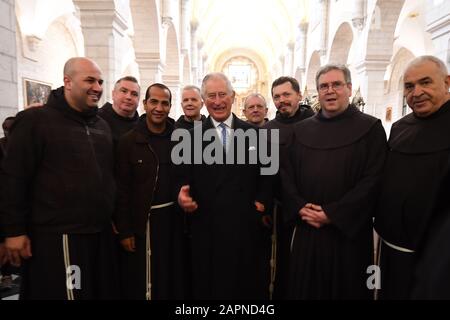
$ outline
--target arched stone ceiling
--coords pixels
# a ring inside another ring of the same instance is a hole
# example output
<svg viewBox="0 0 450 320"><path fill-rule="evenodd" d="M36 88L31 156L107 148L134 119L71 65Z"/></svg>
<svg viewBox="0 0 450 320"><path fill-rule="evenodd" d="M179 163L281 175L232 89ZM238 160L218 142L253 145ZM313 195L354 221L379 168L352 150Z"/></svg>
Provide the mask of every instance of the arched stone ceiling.
<svg viewBox="0 0 450 320"><path fill-rule="evenodd" d="M248 49L256 52L266 63L268 69L278 61L279 57L285 53L289 42L294 42L299 22L303 19L308 11L308 0L193 0L192 20L198 21L199 25L198 30L199 39L203 40L204 44L203 50L207 53L211 65L226 51L232 48Z"/></svg>

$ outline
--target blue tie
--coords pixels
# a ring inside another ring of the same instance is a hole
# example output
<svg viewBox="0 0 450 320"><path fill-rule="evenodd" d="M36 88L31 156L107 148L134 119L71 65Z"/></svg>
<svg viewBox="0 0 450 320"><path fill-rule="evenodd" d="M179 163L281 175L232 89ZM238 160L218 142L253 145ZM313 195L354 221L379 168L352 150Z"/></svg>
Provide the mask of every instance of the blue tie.
<svg viewBox="0 0 450 320"><path fill-rule="evenodd" d="M227 128L226 124L222 123L221 124L220 122L219 127L221 127L222 131L221 133L222 137L222 143L225 149L227 148L227 133L226 126Z"/></svg>

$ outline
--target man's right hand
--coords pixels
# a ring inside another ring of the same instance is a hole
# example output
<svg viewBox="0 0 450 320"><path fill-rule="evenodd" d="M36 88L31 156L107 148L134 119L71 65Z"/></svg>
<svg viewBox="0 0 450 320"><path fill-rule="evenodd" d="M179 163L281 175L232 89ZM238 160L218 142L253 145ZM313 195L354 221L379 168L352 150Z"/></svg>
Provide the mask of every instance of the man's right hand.
<svg viewBox="0 0 450 320"><path fill-rule="evenodd" d="M135 252L136 247L135 246L135 238L133 235L132 237L126 238L121 240L120 242L122 246L126 251L131 252Z"/></svg>
<svg viewBox="0 0 450 320"><path fill-rule="evenodd" d="M5 237L5 244L7 251L8 255L8 259L12 265L17 267L21 265L21 258L27 259L32 256L30 239L25 235L22 235L14 237Z"/></svg>
<svg viewBox="0 0 450 320"><path fill-rule="evenodd" d="M192 212L196 210L197 210L198 206L197 204L190 195L189 193L190 189L190 185L185 185L181 187L178 197L178 203L182 209L186 212Z"/></svg>

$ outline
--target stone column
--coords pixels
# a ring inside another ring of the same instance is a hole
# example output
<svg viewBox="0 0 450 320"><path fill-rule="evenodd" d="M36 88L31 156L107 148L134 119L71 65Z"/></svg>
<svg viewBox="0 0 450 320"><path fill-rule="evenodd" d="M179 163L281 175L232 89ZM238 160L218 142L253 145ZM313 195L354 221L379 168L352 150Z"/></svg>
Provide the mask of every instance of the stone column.
<svg viewBox="0 0 450 320"><path fill-rule="evenodd" d="M172 79L171 76L163 76L163 81L166 86L171 90L172 96L172 105L169 116L176 120L177 120L179 116L183 114L183 113L180 102L181 101L180 96L181 84L179 80L177 79Z"/></svg>
<svg viewBox="0 0 450 320"><path fill-rule="evenodd" d="M204 75L203 64L202 49L204 45L204 44L203 40L199 39L197 43L198 47L197 56L198 60L197 65L197 78L199 82L201 82L203 78Z"/></svg>
<svg viewBox="0 0 450 320"><path fill-rule="evenodd" d="M287 70L286 74L290 76L294 76L294 56L295 42L289 42L287 46L288 51L287 52L286 66Z"/></svg>
<svg viewBox="0 0 450 320"><path fill-rule="evenodd" d="M18 92L17 77L17 65L16 42L16 28L15 5L15 1L11 0L0 0L0 28L2 31L0 35L1 46L0 49L0 120L2 124L5 118L16 114L18 110L18 94L23 94ZM0 130L0 136L3 136L3 130Z"/></svg>
<svg viewBox="0 0 450 320"><path fill-rule="evenodd" d="M328 31L328 0L319 0L320 9L321 23L320 44L320 48L319 52L323 60L327 53Z"/></svg>
<svg viewBox="0 0 450 320"><path fill-rule="evenodd" d="M297 40L297 48L296 52L298 61L298 66L300 70L304 73L306 69L306 55L307 37L308 23L306 22L301 22L298 27L299 27L299 34Z"/></svg>
<svg viewBox="0 0 450 320"><path fill-rule="evenodd" d="M140 78L141 86L144 90L150 85L155 82L162 82L162 76L165 66L158 57L151 53L136 53L136 62L138 63L140 71Z"/></svg>
<svg viewBox="0 0 450 320"><path fill-rule="evenodd" d="M354 0L352 14L352 21L353 27L354 27L359 31L360 31L364 28L365 22L365 8L366 0Z"/></svg>
<svg viewBox="0 0 450 320"><path fill-rule="evenodd" d="M168 19L172 20L173 18L173 7L172 0L163 0L162 5L162 18L164 19Z"/></svg>
<svg viewBox="0 0 450 320"><path fill-rule="evenodd" d="M208 73L209 69L208 60L208 55L205 53L203 53L202 56L202 69L204 74L202 75L204 76Z"/></svg>
<svg viewBox="0 0 450 320"><path fill-rule="evenodd" d="M286 60L285 58L285 54L281 54L279 58L281 69L280 67L281 72L281 76L282 76L286 75L285 60Z"/></svg>
<svg viewBox="0 0 450 320"><path fill-rule="evenodd" d="M104 79L102 103L111 100L111 91L116 80L120 74L120 62L122 58L121 53L124 44L123 39L129 36L125 33L128 28L127 22L121 14L115 8L114 2L110 1L77 0L73 2L80 8L80 17L85 43L85 52L87 57L91 58L98 63L103 72Z"/></svg>
<svg viewBox="0 0 450 320"><path fill-rule="evenodd" d="M445 0L434 6L426 6L426 31L431 34L431 38L435 49L434 54L435 55L447 64L447 67L450 71L450 15L448 14L450 11L450 2Z"/></svg>
<svg viewBox="0 0 450 320"><path fill-rule="evenodd" d="M381 119L384 119L384 110L385 106L383 105L384 93L384 76L387 67L390 62L390 57L377 57L377 59L370 60L366 60L356 65L355 68L360 81L361 94L365 99L366 104L365 107L365 112Z"/></svg>
<svg viewBox="0 0 450 320"><path fill-rule="evenodd" d="M197 34L198 22L194 20L195 21L191 21L191 67L192 75L193 79L192 79L194 84L198 84L198 77L197 73L198 67L198 55L197 38Z"/></svg>
<svg viewBox="0 0 450 320"><path fill-rule="evenodd" d="M181 0L181 20L180 24L181 28L181 52L184 56L188 53L189 49L189 38L190 40L189 31L189 23L190 9L189 11L190 0Z"/></svg>

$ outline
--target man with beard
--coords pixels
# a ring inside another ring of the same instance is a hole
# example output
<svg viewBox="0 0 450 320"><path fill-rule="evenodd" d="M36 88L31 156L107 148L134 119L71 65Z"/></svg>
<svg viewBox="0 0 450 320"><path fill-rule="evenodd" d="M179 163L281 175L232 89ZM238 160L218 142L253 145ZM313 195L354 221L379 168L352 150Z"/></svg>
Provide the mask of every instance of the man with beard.
<svg viewBox="0 0 450 320"><path fill-rule="evenodd" d="M449 169L450 141L450 97L449 93L450 77L444 63L434 56L423 56L415 59L408 65L403 77L404 87L404 94L409 107L414 111L393 124L389 140L389 151L382 181L382 189L375 218L375 228L381 238L380 255L381 279L381 289L378 294L381 299L406 299L410 297L413 284L413 274L417 257L415 253L421 243L422 238L429 227L432 206L440 181Z"/></svg>
<svg viewBox="0 0 450 320"><path fill-rule="evenodd" d="M289 157L281 171L286 218L294 222L296 227L292 238L288 287L288 299L370 299L370 292L367 286L367 268L373 264L373 241L372 216L386 150L386 136L380 120L361 112L348 102L352 92L351 76L348 68L342 65L327 65L318 70L316 77L316 83L321 109L317 115L295 125L293 141L289 149Z"/></svg>
<svg viewBox="0 0 450 320"><path fill-rule="evenodd" d="M181 242L182 232L182 217L174 208L174 198L172 190L171 157L171 135L174 128L168 117L171 106L171 91L164 85L156 82L148 88L143 102L146 113L141 116L136 127L122 137L119 143L117 153L117 168L118 200L114 218L123 249L121 253L121 277L124 299L183 299L182 262Z"/></svg>
<svg viewBox="0 0 450 320"><path fill-rule="evenodd" d="M6 238L5 243L11 263L18 266L24 258L20 299L92 299L117 297L115 265L112 261L111 217L114 205L115 186L113 172L113 148L110 128L106 122L97 116L98 103L102 94L103 77L100 69L95 62L87 58L69 58L64 67L64 86L52 91L47 103L42 107L28 109L18 114L9 138L8 147L3 163L4 183L4 192L1 204L0 221Z"/></svg>
<svg viewBox="0 0 450 320"><path fill-rule="evenodd" d="M246 97L244 103L244 107L243 112L246 117L248 122L258 127L262 127L266 123L268 122L268 119L266 118L268 110L266 102L264 98L261 94L253 93Z"/></svg>
<svg viewBox="0 0 450 320"><path fill-rule="evenodd" d="M112 97L113 103L106 102L99 110L98 115L104 119L110 126L115 147L116 146L121 136L133 128L137 122L139 117L137 112L137 108L139 104L140 92L140 87L136 78L129 76L121 78L116 82L112 91Z"/></svg>
<svg viewBox="0 0 450 320"><path fill-rule="evenodd" d="M275 118L264 125L264 128L279 130L279 152L281 167L288 154L286 148L288 145L293 133L293 129L295 124L314 115L314 113L309 106L301 104L302 97L299 84L295 78L283 76L275 80L272 84L272 99L277 109L277 113ZM282 189L280 176L279 174L274 177L273 189L274 191L273 225L272 246L272 256L270 265L272 266L271 279L271 290L275 299L282 299L286 297L286 282L288 270L288 260L290 239L294 228L293 224L287 223L283 217L283 210L281 189Z"/></svg>
<svg viewBox="0 0 450 320"><path fill-rule="evenodd" d="M175 123L175 128L192 129L194 126L194 121L203 121L207 118L199 112L203 106L203 101L201 95L200 90L197 86L189 85L182 88L181 104L184 114L180 116L178 120Z"/></svg>

